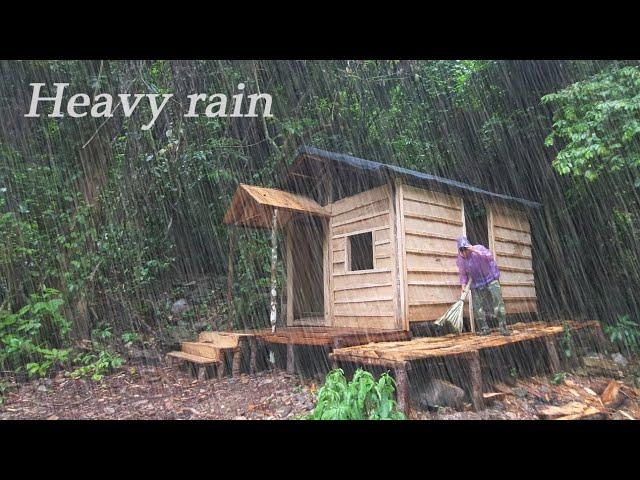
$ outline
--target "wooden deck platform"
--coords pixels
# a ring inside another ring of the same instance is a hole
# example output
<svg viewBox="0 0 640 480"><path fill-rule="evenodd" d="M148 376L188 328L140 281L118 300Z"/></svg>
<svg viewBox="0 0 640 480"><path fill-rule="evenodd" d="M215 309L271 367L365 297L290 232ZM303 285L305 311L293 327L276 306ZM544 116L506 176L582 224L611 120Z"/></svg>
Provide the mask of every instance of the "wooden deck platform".
<svg viewBox="0 0 640 480"><path fill-rule="evenodd" d="M381 342L407 340L411 338L410 332L398 330L357 329L337 327L305 326L279 327L273 334L270 330L262 330L253 332L257 339L264 344L286 345L286 371L291 374L296 373L296 348L301 347L320 347L325 349L327 356L333 349L365 344L373 342Z"/></svg>
<svg viewBox="0 0 640 480"><path fill-rule="evenodd" d="M266 343L317 346L329 346L333 348L339 348L375 342L397 341L410 339L409 331L395 330L357 329L337 327L305 326L295 326L293 327L279 327L274 334L269 330L260 330L252 333Z"/></svg>
<svg viewBox="0 0 640 480"><path fill-rule="evenodd" d="M182 342L180 352L169 352L167 359L168 363L172 359L191 363L196 366L198 376L204 378L206 365L215 365L220 379L224 374L227 357L232 359L232 375L237 376L242 369L254 374L257 370L257 357L265 345L286 345L286 370L292 374L296 372L296 348L301 347L321 347L326 349L326 354L337 348L376 342L408 340L411 332L368 329L334 328L311 326L296 326L294 327L279 327L274 334L270 329L248 330L241 332L200 332L197 341ZM241 363L248 363L247 368L241 369Z"/></svg>
<svg viewBox="0 0 640 480"><path fill-rule="evenodd" d="M455 356L467 361L471 382L471 397L475 409L483 409L482 380L480 364L480 351L497 348L529 341L540 340L544 342L551 366L555 371L561 367L555 344L556 337L564 332L564 324L537 323L519 323L510 326L511 336L503 336L496 332L486 336L479 336L469 333L439 337L419 337L408 341L373 343L334 349L330 356L333 364L348 363L365 366L375 366L392 369L396 378L399 408L406 411L408 407L408 373L414 361ZM592 330L599 341L602 336L599 321L580 322L570 321L565 324L572 330Z"/></svg>

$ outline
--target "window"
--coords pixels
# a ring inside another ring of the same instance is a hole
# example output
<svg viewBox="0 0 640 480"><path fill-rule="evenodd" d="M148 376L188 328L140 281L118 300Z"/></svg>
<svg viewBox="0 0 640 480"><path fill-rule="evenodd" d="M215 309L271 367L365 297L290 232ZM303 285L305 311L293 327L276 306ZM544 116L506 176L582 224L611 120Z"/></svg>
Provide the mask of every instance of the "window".
<svg viewBox="0 0 640 480"><path fill-rule="evenodd" d="M349 270L351 271L366 270L373 269L373 238L372 231L360 234L348 236L349 262Z"/></svg>

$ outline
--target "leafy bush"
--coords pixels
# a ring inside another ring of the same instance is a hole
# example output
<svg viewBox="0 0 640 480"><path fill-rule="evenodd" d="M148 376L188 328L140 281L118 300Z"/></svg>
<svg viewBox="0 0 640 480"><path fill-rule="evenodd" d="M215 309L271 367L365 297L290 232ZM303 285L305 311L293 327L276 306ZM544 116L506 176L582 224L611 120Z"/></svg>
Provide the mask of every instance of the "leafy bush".
<svg viewBox="0 0 640 480"><path fill-rule="evenodd" d="M552 165L561 174L570 174L591 181L596 180L602 172L615 172L631 166L636 173L640 154L638 139L640 135L640 123L637 118L640 111L640 68L628 66L623 68L613 68L607 69L585 80L572 84L559 92L546 95L542 99L542 103L552 103L555 107L553 130L546 140L546 144L550 146L560 140L561 147ZM640 179L636 177L636 188Z"/></svg>
<svg viewBox="0 0 640 480"><path fill-rule="evenodd" d="M101 381L105 374L121 366L125 362L122 358L106 349L99 348L94 351L85 353L78 354L74 359L74 364L80 364L81 366L72 371L69 375L73 378L79 378L91 375L93 381Z"/></svg>
<svg viewBox="0 0 640 480"><path fill-rule="evenodd" d="M5 309L0 310L0 363L7 368L15 368L17 372L24 368L30 376L45 376L55 367L67 363L70 350L58 348L69 332L70 324L60 311L64 302L57 290L49 288L43 288L40 292L31 294L27 304L15 313Z"/></svg>
<svg viewBox="0 0 640 480"><path fill-rule="evenodd" d="M112 326L103 324L91 332L92 341L90 349L76 354L73 359L73 365L80 365L68 374L72 378L78 378L90 376L92 380L99 381L103 379L104 375L119 367L125 363L123 358L111 350L109 343L113 339Z"/></svg>
<svg viewBox="0 0 640 480"><path fill-rule="evenodd" d="M141 343L142 339L141 335L139 333L135 332L124 332L121 336L122 340L125 345L131 345Z"/></svg>
<svg viewBox="0 0 640 480"><path fill-rule="evenodd" d="M5 401L5 394L10 390L10 386L8 382L0 378L0 405L2 405Z"/></svg>
<svg viewBox="0 0 640 480"><path fill-rule="evenodd" d="M553 376L550 382L554 385L559 385L564 383L566 378L566 373L564 372L556 372Z"/></svg>
<svg viewBox="0 0 640 480"><path fill-rule="evenodd" d="M15 313L5 309L0 310L0 363L4 369L15 369L15 371L26 371L30 377L38 376L43 377L48 375L57 368L67 368L71 365L80 365L70 373L70 377L77 378L91 375L92 380L100 381L105 373L124 364L123 359L111 352L105 344L112 336L110 325L92 331L92 350L72 355L73 349L60 347L68 338L70 323L62 314L60 310L64 302L59 291L51 288L44 288L38 293L31 294L28 303Z"/></svg>
<svg viewBox="0 0 640 480"><path fill-rule="evenodd" d="M394 399L395 385L393 378L384 372L377 382L369 372L359 369L355 373L351 382L346 381L343 369L335 369L327 375L325 383L319 391L316 406L309 418L317 420L362 420L405 419L404 414L396 410L396 403Z"/></svg>
<svg viewBox="0 0 640 480"><path fill-rule="evenodd" d="M604 327L605 332L609 337L612 343L617 343L623 345L628 352L640 352L640 327L638 324L631 320L630 315L625 315L619 316L617 322L612 325L608 325Z"/></svg>

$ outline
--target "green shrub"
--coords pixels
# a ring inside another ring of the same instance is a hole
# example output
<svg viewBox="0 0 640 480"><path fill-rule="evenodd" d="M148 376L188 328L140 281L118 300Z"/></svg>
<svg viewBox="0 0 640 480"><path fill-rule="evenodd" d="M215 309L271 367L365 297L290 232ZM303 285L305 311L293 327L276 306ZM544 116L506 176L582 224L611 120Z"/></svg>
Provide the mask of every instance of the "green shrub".
<svg viewBox="0 0 640 480"><path fill-rule="evenodd" d="M373 420L394 419L398 420L405 419L404 414L396 410L396 403L394 399L395 383L392 377L387 373L383 373L377 382L369 372L359 369L355 373L351 382L347 381L341 368L332 371L327 375L325 383L319 391L316 406L309 419L322 420Z"/></svg>
<svg viewBox="0 0 640 480"><path fill-rule="evenodd" d="M61 343L66 339L70 328L70 324L60 311L64 302L57 290L49 288L43 288L40 292L31 294L26 305L16 312L5 309L0 310L0 363L4 368L14 369L18 371L25 369L30 376L46 376L54 367L64 365L68 359L70 350L59 348Z"/></svg>
<svg viewBox="0 0 640 480"><path fill-rule="evenodd" d="M139 333L135 332L124 332L121 336L122 341L125 345L129 345L138 344L142 342L142 337Z"/></svg>
<svg viewBox="0 0 640 480"><path fill-rule="evenodd" d="M2 405L5 401L5 395L11 388L10 384L6 381L0 378L0 405Z"/></svg>
<svg viewBox="0 0 640 480"><path fill-rule="evenodd" d="M619 316L616 323L612 325L608 325L604 327L605 332L609 337L611 342L620 344L629 352L640 352L640 326L635 322L631 320L630 315L625 315Z"/></svg>
<svg viewBox="0 0 640 480"><path fill-rule="evenodd" d="M113 352L110 344L113 340L112 326L103 324L91 332L91 348L87 351L81 352L76 354L73 359L73 365L77 367L68 374L72 378L80 378L90 376L92 380L99 381L103 379L104 375L122 366L125 362L117 353Z"/></svg>
<svg viewBox="0 0 640 480"><path fill-rule="evenodd" d="M74 359L74 364L80 364L81 366L72 371L69 375L73 378L78 378L85 377L90 375L92 380L97 381L102 380L105 374L121 366L125 362L122 358L106 349L99 348L91 352L78 354Z"/></svg>
<svg viewBox="0 0 640 480"><path fill-rule="evenodd" d="M556 372L553 376L550 382L554 385L559 385L564 383L566 378L566 373L564 372Z"/></svg>

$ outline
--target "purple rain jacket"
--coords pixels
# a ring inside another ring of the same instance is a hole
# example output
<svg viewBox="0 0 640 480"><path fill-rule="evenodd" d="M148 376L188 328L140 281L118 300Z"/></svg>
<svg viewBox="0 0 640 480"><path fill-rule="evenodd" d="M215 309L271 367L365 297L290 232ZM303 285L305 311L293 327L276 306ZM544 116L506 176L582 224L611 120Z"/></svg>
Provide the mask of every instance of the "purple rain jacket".
<svg viewBox="0 0 640 480"><path fill-rule="evenodd" d="M489 249L481 245L475 245L477 252L471 252L467 260L458 253L456 262L459 272L461 285L466 285L470 276L472 281L471 288L475 289L484 287L493 281L499 279L500 273L492 253ZM458 250L464 246L471 246L466 237L463 236L457 239Z"/></svg>

